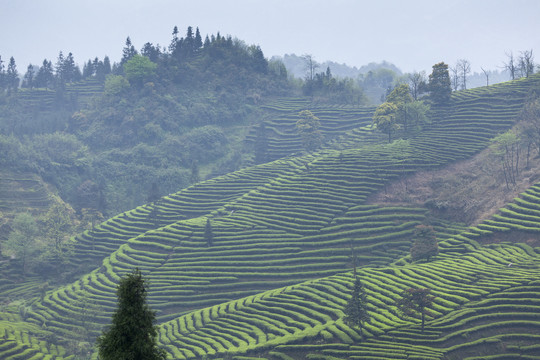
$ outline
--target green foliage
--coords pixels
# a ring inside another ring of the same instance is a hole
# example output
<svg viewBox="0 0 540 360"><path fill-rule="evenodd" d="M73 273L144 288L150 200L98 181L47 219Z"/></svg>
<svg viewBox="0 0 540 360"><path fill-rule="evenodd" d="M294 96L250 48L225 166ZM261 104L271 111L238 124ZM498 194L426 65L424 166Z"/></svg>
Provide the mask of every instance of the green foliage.
<svg viewBox="0 0 540 360"><path fill-rule="evenodd" d="M398 300L397 305L400 312L407 316L412 316L421 315L421 321L422 333L424 329L425 319L425 315L431 315L429 308L435 298L434 296L430 295L431 289L425 288L408 288L401 293L401 299Z"/></svg>
<svg viewBox="0 0 540 360"><path fill-rule="evenodd" d="M45 251L42 257L48 262L55 266L57 272L61 272L61 266L67 264L73 253L73 242L70 238L73 232L73 210L67 209L65 205L57 201L49 208L47 213L42 217L42 230L45 240Z"/></svg>
<svg viewBox="0 0 540 360"><path fill-rule="evenodd" d="M420 101L414 101L410 93L410 87L406 84L401 84L394 89L386 98L386 103L390 103L396 106L397 109L395 113L396 123L399 124L399 129L403 129L403 131L407 136L412 126L417 129L421 129L422 125L428 121L426 113L429 111L429 106Z"/></svg>
<svg viewBox="0 0 540 360"><path fill-rule="evenodd" d="M367 101L361 88L356 85L353 80L349 78L341 79L334 78L331 73L330 68L327 68L325 72L315 74L312 79L309 78L304 81L302 88L304 95L314 97L320 102L342 103L349 104L365 104Z"/></svg>
<svg viewBox="0 0 540 360"><path fill-rule="evenodd" d="M3 156L0 156L0 166L7 168L16 168L23 167L27 160L28 155L26 154L26 150L19 140L13 136L7 136L0 134L0 152Z"/></svg>
<svg viewBox="0 0 540 360"><path fill-rule="evenodd" d="M373 122L378 130L387 134L388 136L388 142L390 143L392 139L392 134L400 128L399 124L397 122L397 116L398 108L394 103L386 102L378 106L373 116Z"/></svg>
<svg viewBox="0 0 540 360"><path fill-rule="evenodd" d="M12 225L13 230L9 233L8 238L2 245L2 254L5 256L9 256L20 261L23 273L26 274L30 266L34 260L34 256L38 250L38 241L37 237L38 233L38 227L34 217L27 213L20 213L14 219Z"/></svg>
<svg viewBox="0 0 540 360"><path fill-rule="evenodd" d="M155 314L146 303L148 287L140 271L137 269L121 279L117 287L118 307L112 318L112 325L98 338L97 343L100 359L105 360L129 360L136 359L159 360L166 358L165 352L157 347L156 338L159 330L155 324Z"/></svg>
<svg viewBox="0 0 540 360"><path fill-rule="evenodd" d="M64 133L56 132L51 134L47 134L37 135L33 137L31 143L32 149L38 159L38 164L44 169L77 168L81 168L89 165L89 149L75 135Z"/></svg>
<svg viewBox="0 0 540 360"><path fill-rule="evenodd" d="M432 72L429 76L428 85L428 89L430 93L429 98L437 105L443 105L448 103L452 92L450 78L448 70L448 65L443 62L435 64L432 68Z"/></svg>
<svg viewBox="0 0 540 360"><path fill-rule="evenodd" d="M395 104L399 108L408 103L413 101L412 95L411 97L409 86L406 84L401 84L394 88L390 94L386 97L386 101Z"/></svg>
<svg viewBox="0 0 540 360"><path fill-rule="evenodd" d="M106 77L105 81L104 90L104 95L109 97L112 96L117 96L122 94L127 91L129 87L129 83L127 79L123 76L119 75L111 75L111 74Z"/></svg>
<svg viewBox="0 0 540 360"><path fill-rule="evenodd" d="M402 121L404 125L404 131L407 133L411 128L418 130L422 129L423 125L428 124L430 120L427 115L430 109L429 105L422 101L413 101L408 103L404 104L402 111Z"/></svg>
<svg viewBox="0 0 540 360"><path fill-rule="evenodd" d="M296 127L297 131L301 137L305 150L312 151L316 149L321 145L322 141L322 137L320 131L318 130L320 126L320 122L319 118L314 115L311 111L307 110L303 110L297 115L301 118L296 122Z"/></svg>
<svg viewBox="0 0 540 360"><path fill-rule="evenodd" d="M433 227L425 225L419 225L415 227L414 237L414 241L410 251L411 257L413 261L424 259L429 261L431 257L438 255L438 244Z"/></svg>
<svg viewBox="0 0 540 360"><path fill-rule="evenodd" d="M157 64L153 62L145 56L140 55L136 54L131 57L127 62L123 64L124 74L131 85L140 87L147 82L153 79L155 72L157 68Z"/></svg>
<svg viewBox="0 0 540 360"><path fill-rule="evenodd" d="M361 282L359 278L356 278L354 284L352 291L351 296L346 305L344 311L345 315L344 322L350 326L359 328L361 334L364 324L365 323L369 323L370 319L367 308L368 303L366 294Z"/></svg>

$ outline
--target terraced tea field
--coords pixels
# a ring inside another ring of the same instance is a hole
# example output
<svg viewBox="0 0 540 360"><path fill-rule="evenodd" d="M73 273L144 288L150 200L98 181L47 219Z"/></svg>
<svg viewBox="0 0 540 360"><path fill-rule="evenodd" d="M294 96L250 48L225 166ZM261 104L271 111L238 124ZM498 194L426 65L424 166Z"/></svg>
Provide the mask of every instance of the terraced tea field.
<svg viewBox="0 0 540 360"><path fill-rule="evenodd" d="M333 359L471 358L492 343L502 348L495 354L537 356L538 320L539 245L514 243L480 246L480 240L517 229L532 235L539 229L540 187L534 186L495 216L472 229L433 218L424 207L385 207L365 204L368 196L383 189L387 182L421 169L437 167L471 156L489 144L490 138L511 127L531 87L540 85L539 77L455 93L450 107L436 111L430 127L406 140L386 145L385 137L366 127L368 116L361 122L358 109L313 109L314 114L328 120L327 131L342 125L331 144L318 153L284 158L209 180L112 218L78 237L76 262L93 269L74 282L46 293L26 308L5 308L0 314L0 336L0 359L76 359L70 344L84 342L98 335L116 306L115 287L120 277L137 266L150 281L150 303L162 325L159 340L172 359L210 358ZM412 286L430 287L436 297L425 331L421 333L418 320L403 318L394 306L400 291ZM367 290L371 320L362 334L343 323L343 309L352 288L353 252L357 259L358 273ZM432 263L410 263L408 255L415 225L431 222L437 230L441 252ZM293 99L276 108L275 134L295 123L294 114L307 104ZM204 236L206 220L210 220L213 236L211 242ZM275 143L294 144L293 136L275 137Z"/></svg>
<svg viewBox="0 0 540 360"><path fill-rule="evenodd" d="M268 119L263 121L267 143L265 151L265 160L270 161L278 159L303 150L302 141L296 130L296 124L300 110L309 109L320 121L321 125L319 129L323 138L327 142L337 138L347 131L354 130L359 133L368 133L364 140L373 143L377 142L381 137L371 131L372 117L375 107L354 107L350 106L328 107L322 107L318 105L312 105L306 97L297 99L279 99L262 107L269 112ZM260 127L252 129L246 140L247 144L255 145Z"/></svg>
<svg viewBox="0 0 540 360"><path fill-rule="evenodd" d="M25 104L26 109L42 111L52 110L55 105L56 97L61 96L66 97L73 106L73 107L82 108L89 104L89 103L94 96L101 93L103 89L103 82L94 78L90 78L78 82L66 84L64 92L61 94L54 90L40 88L38 89L23 89L18 92L19 101Z"/></svg>

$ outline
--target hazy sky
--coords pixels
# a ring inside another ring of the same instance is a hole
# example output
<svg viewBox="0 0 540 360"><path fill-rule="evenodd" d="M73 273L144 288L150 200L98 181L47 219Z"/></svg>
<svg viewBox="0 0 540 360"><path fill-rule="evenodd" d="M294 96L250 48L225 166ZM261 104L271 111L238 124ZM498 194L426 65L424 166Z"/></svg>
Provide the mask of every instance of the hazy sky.
<svg viewBox="0 0 540 360"><path fill-rule="evenodd" d="M55 63L59 52L72 53L79 64L97 56L101 59L107 54L113 62L119 60L127 36L131 37L133 43L138 50L147 42L168 46L173 28L176 24L183 36L188 25L199 27L203 37L217 32L239 38L250 44L259 44L266 56L290 54L312 54L317 61L331 60L354 66L385 60L393 63L404 71L423 70L430 72L433 64L443 61L453 66L458 59L469 59L473 71L480 71L480 67L498 69L506 59L505 52L518 55L520 51L533 49L536 61L540 63L540 0L323 0L37 0L0 0L0 55L5 62L13 55L20 73L25 73L28 63L41 64L45 57Z"/></svg>

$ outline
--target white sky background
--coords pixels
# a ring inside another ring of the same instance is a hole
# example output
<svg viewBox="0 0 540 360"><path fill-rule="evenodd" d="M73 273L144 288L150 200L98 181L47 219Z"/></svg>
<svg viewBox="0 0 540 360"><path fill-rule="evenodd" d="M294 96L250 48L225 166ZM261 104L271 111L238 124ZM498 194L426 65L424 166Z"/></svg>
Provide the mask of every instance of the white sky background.
<svg viewBox="0 0 540 360"><path fill-rule="evenodd" d="M312 54L317 62L328 60L359 67L370 62L390 61L405 72L425 70L430 73L432 64L443 61L453 66L458 59L470 60L473 72L481 72L480 68L496 70L500 68L510 52L517 56L520 51L532 49L536 62L540 62L540 0L253 0L0 0L0 55L6 63L12 55L15 59L19 73L24 74L29 63L40 65L45 57L55 63L59 52L73 53L75 60L80 66L90 58L109 56L112 62L119 61L126 37L130 37L138 51L146 41L168 47L173 27L177 25L182 36L189 25L199 28L203 37L219 32L223 35L231 35L251 44L260 45L266 57L288 54Z"/></svg>

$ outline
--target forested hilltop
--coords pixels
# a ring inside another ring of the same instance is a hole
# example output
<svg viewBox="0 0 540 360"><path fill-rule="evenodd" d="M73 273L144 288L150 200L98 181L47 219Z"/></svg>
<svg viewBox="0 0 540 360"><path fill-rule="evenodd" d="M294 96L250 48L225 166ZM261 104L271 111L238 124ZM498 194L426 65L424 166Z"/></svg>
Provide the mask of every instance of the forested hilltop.
<svg viewBox="0 0 540 360"><path fill-rule="evenodd" d="M176 28L168 50L148 43L138 52L127 38L120 63L111 65L108 58L89 60L81 72L74 62L73 55L60 55L55 66L47 59L38 70L29 67L20 90L9 85L10 71L4 77L7 91L2 93L0 123L2 145L10 155L2 158L3 166L37 172L58 188L62 197L76 208L95 208L103 214L111 215L145 202L149 196L163 195L193 183L210 174L236 169L247 159L241 159L241 138L250 124L258 122L260 115L253 106L268 96L289 95L295 90L288 84L285 69L278 63L269 63L264 57L261 49L219 34L202 40L199 31L190 27L185 38L179 38ZM84 204L89 197L100 203ZM152 188L152 184L159 184L159 188Z"/></svg>
<svg viewBox="0 0 540 360"><path fill-rule="evenodd" d="M330 70L310 73L305 79L290 81L281 63L265 60L261 49L218 34L203 41L198 30L189 28L184 38L175 30L168 50L147 43L139 53L127 39L121 63L108 67L106 59L87 62L80 78L67 81L60 66L45 89L26 85L21 89L8 85L2 97L2 181L0 185L2 220L15 216L4 228L0 269L0 358L12 360L97 360L96 339L110 323L117 304L116 286L127 273L149 279L147 299L157 318L156 343L169 359L419 359L539 359L540 191L537 174L540 170L540 75L533 72L511 82L453 92L447 63L436 63L430 76L411 76L409 84L393 83L381 104L369 105L362 90L346 79L335 79ZM486 215L485 207L474 207L482 197L508 197L501 207ZM460 165L460 171L446 179L443 170ZM445 195L449 188L472 190ZM114 210L138 204L117 215Z"/></svg>

